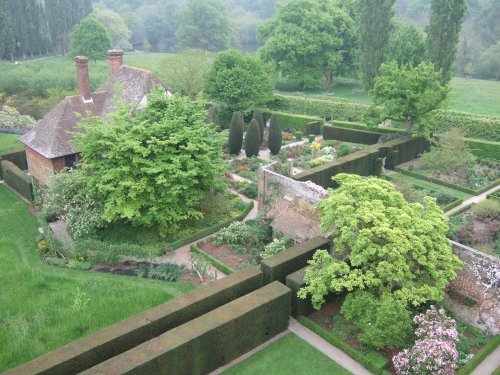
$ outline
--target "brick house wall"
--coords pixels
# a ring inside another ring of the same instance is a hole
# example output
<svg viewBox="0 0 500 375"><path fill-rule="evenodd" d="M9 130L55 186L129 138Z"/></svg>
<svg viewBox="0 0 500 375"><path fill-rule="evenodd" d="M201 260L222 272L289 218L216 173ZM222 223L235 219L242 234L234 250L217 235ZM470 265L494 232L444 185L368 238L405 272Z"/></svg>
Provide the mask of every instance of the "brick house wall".
<svg viewBox="0 0 500 375"><path fill-rule="evenodd" d="M46 186L53 174L64 169L65 161L64 157L57 158L53 159L49 159L40 154L29 147L26 146L25 149L27 158L28 166L28 170L29 174L35 178L42 187Z"/></svg>

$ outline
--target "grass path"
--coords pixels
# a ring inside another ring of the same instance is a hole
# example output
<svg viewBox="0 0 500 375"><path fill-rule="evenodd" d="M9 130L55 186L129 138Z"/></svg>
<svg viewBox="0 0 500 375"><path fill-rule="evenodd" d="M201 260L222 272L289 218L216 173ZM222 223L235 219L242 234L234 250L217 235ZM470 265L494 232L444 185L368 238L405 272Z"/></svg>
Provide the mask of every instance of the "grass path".
<svg viewBox="0 0 500 375"><path fill-rule="evenodd" d="M192 285L172 283L122 276L94 273L54 267L46 265L41 261L35 242L38 227L36 218L30 213L27 206L13 193L4 186L0 185L0 349L0 372L25 362L93 332L171 299L192 289Z"/></svg>
<svg viewBox="0 0 500 375"><path fill-rule="evenodd" d="M18 134L12 134L0 133L0 154L8 153L11 152L21 150L23 149L23 144L18 141L18 139L22 136Z"/></svg>

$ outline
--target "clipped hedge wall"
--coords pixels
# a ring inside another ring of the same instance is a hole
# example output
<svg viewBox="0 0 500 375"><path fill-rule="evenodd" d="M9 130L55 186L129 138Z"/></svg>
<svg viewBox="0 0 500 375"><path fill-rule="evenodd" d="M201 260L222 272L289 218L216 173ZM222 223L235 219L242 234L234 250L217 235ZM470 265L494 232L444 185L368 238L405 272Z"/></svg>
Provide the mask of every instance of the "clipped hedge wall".
<svg viewBox="0 0 500 375"><path fill-rule="evenodd" d="M201 245L207 242L212 240L212 237L206 241L201 241L197 243L190 246L191 252L199 255L207 261L213 266L222 272L227 275L232 274L236 271L230 267L216 258L208 254L201 249Z"/></svg>
<svg viewBox="0 0 500 375"><path fill-rule="evenodd" d="M468 375L472 373L485 359L489 355L500 345L500 335L496 335L490 339L480 351L474 355L472 359L460 369L458 370L457 375Z"/></svg>
<svg viewBox="0 0 500 375"><path fill-rule="evenodd" d="M405 130L395 128L376 126L368 126L367 124L358 122L340 121L334 121L336 120L330 122L331 126L336 126L346 128L356 129L364 131L369 131L377 133L388 134L399 133L403 133Z"/></svg>
<svg viewBox="0 0 500 375"><path fill-rule="evenodd" d="M264 275L264 285L275 281L279 281L285 284L287 275L288 275L306 266L309 259L311 259L315 251L322 248L325 249L330 249L330 240L322 237L316 237L299 244L271 257L262 260L260 267Z"/></svg>
<svg viewBox="0 0 500 375"><path fill-rule="evenodd" d="M397 165L412 160L427 149L429 145L425 139L420 137L413 137L405 136L380 144L368 145L365 149L311 169L302 172L293 176L294 179L300 181L311 181L325 188L336 187L331 178L340 173L346 173L357 174L363 176L378 175L380 171L381 161L376 159L386 158L385 163L386 168L392 169Z"/></svg>
<svg viewBox="0 0 500 375"><path fill-rule="evenodd" d="M500 118L479 116L468 113L453 111L440 110L435 112L436 114L436 130L440 132L445 132L453 128L458 128L462 130L467 137L474 138L484 139L486 140L500 142Z"/></svg>
<svg viewBox="0 0 500 375"><path fill-rule="evenodd" d="M94 374L170 374L174 375L195 374L207 374L244 354L283 331L287 329L290 312L290 289L279 282L275 282L242 297L151 340L94 367L82 373L87 375Z"/></svg>
<svg viewBox="0 0 500 375"><path fill-rule="evenodd" d="M295 114L291 113L279 112L266 110L262 112L267 120L274 114L278 117L282 131L286 128L292 128L296 131L299 131L305 133L308 123L313 122L322 122L323 120L322 118L304 115Z"/></svg>
<svg viewBox="0 0 500 375"><path fill-rule="evenodd" d="M335 119L341 120L356 121L360 119L362 114L369 108L369 105L361 103L350 102L340 98L325 99L311 98L300 96L296 96L277 94L275 109L318 116L322 117L327 116L331 116Z"/></svg>
<svg viewBox="0 0 500 375"><path fill-rule="evenodd" d="M33 189L31 177L26 174L25 172L18 168L15 164L11 162L3 159L0 163L2 171L3 178L5 183L19 194L30 202L33 200Z"/></svg>
<svg viewBox="0 0 500 375"><path fill-rule="evenodd" d="M379 375L388 375L391 373L384 369L389 365L389 361L379 353L372 351L364 353L352 347L342 339L313 321L304 316L299 316L298 319L300 323L314 332L332 345L338 348L344 352L374 374Z"/></svg>
<svg viewBox="0 0 500 375"><path fill-rule="evenodd" d="M321 128L322 126L322 121L314 121L307 123L305 129L305 135L307 136L311 134L318 135L320 135L322 132Z"/></svg>
<svg viewBox="0 0 500 375"><path fill-rule="evenodd" d="M336 140L340 141L357 143L369 145L376 144L381 136L381 133L342 127L336 126L325 125L323 129L323 140Z"/></svg>
<svg viewBox="0 0 500 375"><path fill-rule="evenodd" d="M49 375L69 375L76 374L122 353L163 333L211 311L253 291L262 287L263 283L263 273L256 267L246 269L185 294L163 304L106 328L18 367L7 373L11 375L32 374Z"/></svg>
<svg viewBox="0 0 500 375"><path fill-rule="evenodd" d="M12 163L22 170L27 170L28 168L26 155L24 150L20 151L18 151L9 153L1 154L0 157L0 162L3 160L8 161ZM3 179L3 174L1 164L0 167L0 179Z"/></svg>
<svg viewBox="0 0 500 375"><path fill-rule="evenodd" d="M476 139L468 138L467 137L466 142L470 149L473 154L477 157L490 159L500 161L500 142L495 142Z"/></svg>
<svg viewBox="0 0 500 375"><path fill-rule="evenodd" d="M178 240L167 244L166 250L171 251L183 246L191 243L201 239L212 234L229 225L233 222L243 220L254 207L254 202L250 201L244 211L239 215L233 219L227 220L225 222L211 226L200 231L192 235Z"/></svg>

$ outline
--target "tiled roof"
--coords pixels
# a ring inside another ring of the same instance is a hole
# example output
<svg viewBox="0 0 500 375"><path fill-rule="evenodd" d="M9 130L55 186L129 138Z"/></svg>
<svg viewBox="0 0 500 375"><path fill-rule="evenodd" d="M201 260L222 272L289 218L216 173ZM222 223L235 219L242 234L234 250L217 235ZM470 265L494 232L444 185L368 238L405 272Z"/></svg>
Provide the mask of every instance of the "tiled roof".
<svg viewBox="0 0 500 375"><path fill-rule="evenodd" d="M157 84L163 86L167 92L168 87L148 71L133 67L123 66L92 94L93 102L85 103L80 96L66 97L43 118L37 124L34 128L23 136L20 141L45 157L50 159L76 153L71 144L71 133L77 130L76 126L80 120L78 116L85 116L89 114L96 116L105 116L113 111L116 104L120 102L126 104L139 105L144 96L150 91L153 85ZM115 98L115 88L117 84L121 85L122 90L119 98Z"/></svg>

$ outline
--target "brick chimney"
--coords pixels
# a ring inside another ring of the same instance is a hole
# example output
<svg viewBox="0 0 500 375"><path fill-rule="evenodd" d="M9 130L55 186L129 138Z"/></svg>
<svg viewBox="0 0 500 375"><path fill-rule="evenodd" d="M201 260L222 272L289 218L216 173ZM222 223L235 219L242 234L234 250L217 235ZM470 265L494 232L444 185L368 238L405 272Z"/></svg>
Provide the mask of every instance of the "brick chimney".
<svg viewBox="0 0 500 375"><path fill-rule="evenodd" d="M84 56L78 56L74 58L76 63L77 77L79 93L82 98L84 102L91 102L92 100L90 89L89 75L88 70L88 58Z"/></svg>
<svg viewBox="0 0 500 375"><path fill-rule="evenodd" d="M109 65L110 75L111 76L115 73L122 67L123 63L123 51L121 50L110 50L107 52L108 56L108 61Z"/></svg>

